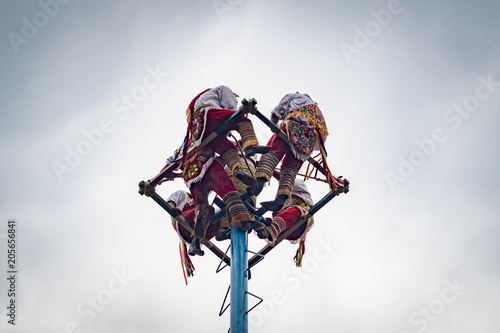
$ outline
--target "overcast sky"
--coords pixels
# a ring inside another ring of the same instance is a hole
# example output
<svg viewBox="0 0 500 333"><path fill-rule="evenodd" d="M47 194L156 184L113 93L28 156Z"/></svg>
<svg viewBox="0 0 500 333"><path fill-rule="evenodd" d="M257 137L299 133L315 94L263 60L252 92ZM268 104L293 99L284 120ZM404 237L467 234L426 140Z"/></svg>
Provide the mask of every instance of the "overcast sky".
<svg viewBox="0 0 500 333"><path fill-rule="evenodd" d="M228 332L230 311L218 316L229 281L229 269L215 273L219 260L209 252L193 259L195 274L185 287L178 252L178 239L167 214L152 200L137 194L137 182L155 176L167 158L181 143L186 130L185 109L193 97L206 88L226 84L242 98L257 98L259 109L267 115L285 94L297 91L309 93L323 111L330 131L326 145L331 170L351 180L351 191L334 199L315 216L315 225L308 235L303 268L293 267L296 246L285 241L253 269L248 291L266 300L249 314L250 332L283 332L486 333L499 331L500 270L499 181L500 30L498 1L430 1L426 0L352 1L271 1L249 0L185 1L113 1L44 0L38 1L2 1L0 6L1 66L0 170L2 190L0 196L0 332ZM16 326L8 324L7 221L14 219L17 225ZM310 179L307 183L316 202L328 192L325 184ZM181 180L158 186L158 193L166 198L173 191L185 188ZM272 133L256 118L252 117L260 143L266 143ZM258 251L265 243L253 234L249 236L250 250ZM259 196L259 202L274 196L274 183ZM225 252L228 242L214 242Z"/></svg>

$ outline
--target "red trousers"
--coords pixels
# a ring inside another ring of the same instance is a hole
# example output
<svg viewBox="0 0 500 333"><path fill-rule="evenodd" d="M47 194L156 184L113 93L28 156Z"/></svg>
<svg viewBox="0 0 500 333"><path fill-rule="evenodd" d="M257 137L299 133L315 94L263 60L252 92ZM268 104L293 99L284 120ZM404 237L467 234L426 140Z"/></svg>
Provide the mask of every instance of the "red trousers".
<svg viewBox="0 0 500 333"><path fill-rule="evenodd" d="M208 204L208 196L211 191L213 191L222 198L224 198L226 194L232 191L237 191L236 187L229 177L224 168L220 163L215 160L206 171L206 172L201 181L191 184L190 190L195 206L199 204Z"/></svg>
<svg viewBox="0 0 500 333"><path fill-rule="evenodd" d="M273 217L273 222L270 229L274 229L273 232L279 231L279 233L276 237L283 232L293 226L300 220L301 216L301 211L297 208L292 207L285 209L280 212ZM307 223L305 223L287 237L285 238L288 240L295 240L299 239L306 229Z"/></svg>
<svg viewBox="0 0 500 333"><path fill-rule="evenodd" d="M232 149L237 150L236 146L232 142L227 139L227 136L230 131L239 131L239 127L241 123L248 123L251 125L251 120L243 116L241 117L225 130L225 131L221 133L207 145L209 147L222 157L227 150ZM204 138L214 131L222 124L234 114L236 113L236 111L223 109L212 109L208 111L207 116L204 134L203 138Z"/></svg>
<svg viewBox="0 0 500 333"><path fill-rule="evenodd" d="M190 190L196 205L203 203L208 204L208 196L211 190L224 200L227 210L231 217L231 225L239 227L241 222L251 220L251 216L241 200L236 188L226 171L217 161L214 161L206 171L201 181L191 184ZM245 148L251 145L258 144L251 121L244 117L242 117L211 141L207 146L220 155L231 170L237 167L241 167L236 146L227 139L227 133L232 130L237 130L240 134ZM235 111L222 109L210 109L206 114L206 120L204 137L212 133L224 122L235 113Z"/></svg>
<svg viewBox="0 0 500 333"><path fill-rule="evenodd" d="M182 215L192 229L194 229L195 210L195 206L189 206L188 209L183 212ZM220 226L220 222L213 223L215 224L210 223L207 229L205 236L206 239L209 240L215 236ZM183 227L178 223L178 229L181 236L187 243L191 243L192 239L191 233L189 232Z"/></svg>
<svg viewBox="0 0 500 333"><path fill-rule="evenodd" d="M279 158L282 159L282 166L287 165L292 166L298 171L301 167L304 162L296 158L293 153L288 143L281 139L275 132L270 139L267 145L272 147L271 151L278 155ZM282 125L280 129L286 133L286 126Z"/></svg>

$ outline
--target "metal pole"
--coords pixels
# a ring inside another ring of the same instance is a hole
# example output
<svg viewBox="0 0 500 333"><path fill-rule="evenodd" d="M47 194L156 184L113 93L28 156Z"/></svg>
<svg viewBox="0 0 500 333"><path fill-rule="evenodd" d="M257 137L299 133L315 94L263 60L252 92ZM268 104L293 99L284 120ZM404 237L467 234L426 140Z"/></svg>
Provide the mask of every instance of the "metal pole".
<svg viewBox="0 0 500 333"><path fill-rule="evenodd" d="M248 266L247 253L248 239L247 232L239 228L233 227L231 230L231 264L230 305L230 333L248 333L248 317L246 313L248 306L247 294L248 282Z"/></svg>

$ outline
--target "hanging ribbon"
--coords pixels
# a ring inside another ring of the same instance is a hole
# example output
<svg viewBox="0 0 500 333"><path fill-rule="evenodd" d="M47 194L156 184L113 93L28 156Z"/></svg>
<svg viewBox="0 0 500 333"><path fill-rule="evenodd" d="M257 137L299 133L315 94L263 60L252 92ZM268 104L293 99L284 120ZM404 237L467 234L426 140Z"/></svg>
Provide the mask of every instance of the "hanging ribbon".
<svg viewBox="0 0 500 333"><path fill-rule="evenodd" d="M195 270L194 266L189 257L186 246L182 240L180 240L179 243L179 250L182 270L186 286L187 284L188 286L187 277L195 276L194 275L194 270Z"/></svg>
<svg viewBox="0 0 500 333"><path fill-rule="evenodd" d="M303 256L305 253L305 236L304 238L300 243L295 255L294 260L296 267L302 267L302 262Z"/></svg>

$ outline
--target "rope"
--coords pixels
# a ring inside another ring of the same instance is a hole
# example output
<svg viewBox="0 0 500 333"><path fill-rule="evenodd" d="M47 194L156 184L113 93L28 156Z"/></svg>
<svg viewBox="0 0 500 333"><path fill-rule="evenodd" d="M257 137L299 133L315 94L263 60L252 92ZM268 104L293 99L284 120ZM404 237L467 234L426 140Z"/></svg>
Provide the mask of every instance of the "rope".
<svg viewBox="0 0 500 333"><path fill-rule="evenodd" d="M333 176L327 163L327 158L326 160L327 155L326 150L324 146L324 141L323 137L319 131L317 131L320 143L319 146L322 157L323 166L325 169L327 173L327 179L331 190L337 190L337 185L336 187L335 179Z"/></svg>
<svg viewBox="0 0 500 333"><path fill-rule="evenodd" d="M242 153L246 165L252 177L255 178L255 176L251 169L247 159L246 154ZM244 151L239 142L236 138L231 132L230 135L234 140L235 140L236 144L240 150L241 152L245 152Z"/></svg>
<svg viewBox="0 0 500 333"><path fill-rule="evenodd" d="M306 170L304 177L304 181L305 181L312 177L311 176L315 169L312 165L311 162L308 162ZM317 156L312 157L315 161L320 155L321 157L321 152L316 155ZM316 168L316 172L314 177L312 178L318 180L319 180L317 177L317 173L318 171ZM312 167L311 171L308 170ZM302 174L298 174L301 176L302 176ZM319 158L317 161L319 162ZM323 181L322 179L321 181Z"/></svg>
<svg viewBox="0 0 500 333"><path fill-rule="evenodd" d="M311 165L311 163L308 163L305 174L304 175L304 181L308 180L308 176L307 176L309 173L309 169ZM297 175L301 175L301 176L303 175L299 174Z"/></svg>

